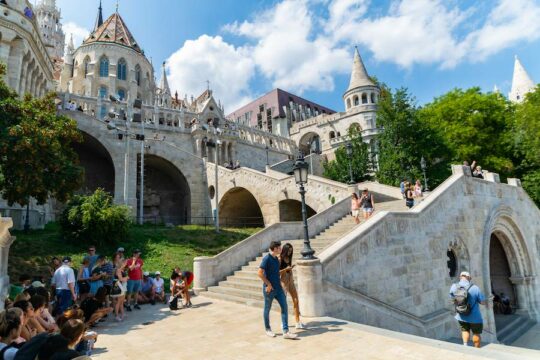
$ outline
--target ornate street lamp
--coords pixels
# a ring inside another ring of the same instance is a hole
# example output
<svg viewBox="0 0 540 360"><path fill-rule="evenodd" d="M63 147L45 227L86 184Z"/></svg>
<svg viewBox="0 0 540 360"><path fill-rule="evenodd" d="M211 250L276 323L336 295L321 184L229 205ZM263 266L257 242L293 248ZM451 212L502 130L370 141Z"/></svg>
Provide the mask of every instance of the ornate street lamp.
<svg viewBox="0 0 540 360"><path fill-rule="evenodd" d="M305 192L304 184L306 184L308 180L308 170L309 166L304 160L303 154L300 154L293 168L295 179L296 184L299 185L299 192L301 196L301 206L302 216L304 231L304 246L302 252L301 250L302 259L307 260L315 259L316 257L314 255L315 251L311 248L309 236L308 231L307 216L305 200Z"/></svg>
<svg viewBox="0 0 540 360"><path fill-rule="evenodd" d="M427 183L427 179L426 174L427 165L425 160L423 156L422 156L420 161L420 165L423 173L424 179L424 191L429 191Z"/></svg>
<svg viewBox="0 0 540 360"><path fill-rule="evenodd" d="M350 142L346 144L346 152L349 162L349 175L350 177L349 184L354 184L352 168L352 162L353 148L351 143Z"/></svg>

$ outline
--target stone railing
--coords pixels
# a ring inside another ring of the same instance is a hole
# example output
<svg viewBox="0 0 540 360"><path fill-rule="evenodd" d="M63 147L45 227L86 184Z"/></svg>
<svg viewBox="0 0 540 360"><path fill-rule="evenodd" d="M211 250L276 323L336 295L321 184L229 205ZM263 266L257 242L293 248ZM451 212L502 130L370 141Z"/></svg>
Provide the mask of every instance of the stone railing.
<svg viewBox="0 0 540 360"><path fill-rule="evenodd" d="M9 249L15 238L10 235L9 230L13 225L11 218L0 218L0 312L4 307L5 300L9 293L9 289L10 285L8 273L8 263Z"/></svg>
<svg viewBox="0 0 540 360"><path fill-rule="evenodd" d="M267 250L271 241L276 240L286 240L303 238L303 227L301 222L284 222L273 224L222 252L212 257L196 257L194 260L194 271L195 275L194 286L194 290L198 292L216 284L248 262ZM319 233L348 213L349 209L349 199L348 198L339 202L333 206L313 216L308 219L308 226L311 237Z"/></svg>

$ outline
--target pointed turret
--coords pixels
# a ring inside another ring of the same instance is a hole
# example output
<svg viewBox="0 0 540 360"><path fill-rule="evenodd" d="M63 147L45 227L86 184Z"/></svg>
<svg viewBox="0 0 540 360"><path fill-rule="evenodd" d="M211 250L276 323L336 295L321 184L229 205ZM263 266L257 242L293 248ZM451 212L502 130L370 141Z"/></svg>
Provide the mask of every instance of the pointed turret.
<svg viewBox="0 0 540 360"><path fill-rule="evenodd" d="M515 56L514 70L512 82L511 90L509 94L509 100L513 102L522 102L524 99L526 94L533 91L535 87L534 83L520 62L517 56Z"/></svg>
<svg viewBox="0 0 540 360"><path fill-rule="evenodd" d="M73 35L71 33L70 40L66 49L67 50L65 55L64 62L67 64L73 64L73 55L75 47L74 48Z"/></svg>
<svg viewBox="0 0 540 360"><path fill-rule="evenodd" d="M101 0L100 1L100 2L98 10L98 14L96 20L95 26L94 28L94 32L100 27L102 26L103 22L102 8L102 4Z"/></svg>
<svg viewBox="0 0 540 360"><path fill-rule="evenodd" d="M357 47L355 47L354 59L350 81L349 86L346 92L348 92L359 87L366 86L373 86L375 85L369 77Z"/></svg>
<svg viewBox="0 0 540 360"><path fill-rule="evenodd" d="M166 62L163 62L162 67L162 74L160 82L160 87L162 95L163 94L171 94L167 78L166 73Z"/></svg>

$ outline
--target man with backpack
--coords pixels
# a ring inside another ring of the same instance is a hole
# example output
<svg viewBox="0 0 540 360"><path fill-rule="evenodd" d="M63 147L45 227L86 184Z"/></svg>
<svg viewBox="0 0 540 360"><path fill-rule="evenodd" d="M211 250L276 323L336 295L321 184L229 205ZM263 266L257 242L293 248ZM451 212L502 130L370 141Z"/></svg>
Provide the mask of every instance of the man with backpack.
<svg viewBox="0 0 540 360"><path fill-rule="evenodd" d="M450 296L453 300L456 312L455 318L457 319L461 329L463 344L467 347L470 337L470 332L473 332L473 345L479 349L481 341L481 335L483 328L483 321L479 305L485 305L485 298L478 286L472 284L470 275L467 271L460 272L460 281L450 287Z"/></svg>

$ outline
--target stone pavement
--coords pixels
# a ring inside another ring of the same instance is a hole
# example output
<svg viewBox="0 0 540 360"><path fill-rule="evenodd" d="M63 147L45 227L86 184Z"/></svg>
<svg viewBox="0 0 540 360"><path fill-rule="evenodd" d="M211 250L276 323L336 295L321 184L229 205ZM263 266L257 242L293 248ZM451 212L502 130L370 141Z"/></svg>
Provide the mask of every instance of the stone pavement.
<svg viewBox="0 0 540 360"><path fill-rule="evenodd" d="M490 346L480 349L423 338L330 318L318 318L307 321L310 330L292 330L300 335L298 340L285 340L281 337L269 338L263 332L262 309L199 296L193 298L194 308L172 312L163 305L143 305L142 310L129 313L123 323L109 321L100 324L95 330L100 333L93 358L101 360L188 358L197 359L266 359L270 356L298 359L448 359L457 356L461 359L538 359L538 351L515 348L509 351L499 346L496 351L490 350ZM271 322L276 333L280 333L280 313L271 311Z"/></svg>

